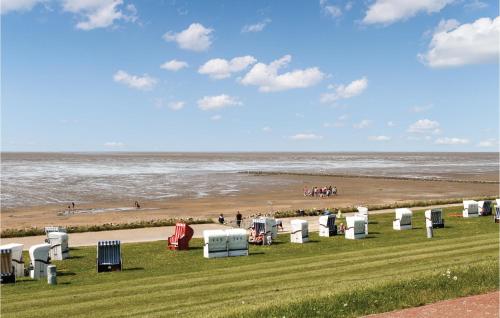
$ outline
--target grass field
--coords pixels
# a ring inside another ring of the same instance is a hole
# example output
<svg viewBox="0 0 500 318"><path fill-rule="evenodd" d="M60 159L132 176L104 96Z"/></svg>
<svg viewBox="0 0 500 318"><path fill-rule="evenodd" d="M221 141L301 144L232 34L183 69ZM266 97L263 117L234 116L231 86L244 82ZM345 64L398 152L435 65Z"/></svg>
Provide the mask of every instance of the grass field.
<svg viewBox="0 0 500 318"><path fill-rule="evenodd" d="M185 252L167 251L165 241L123 245L124 271L97 274L95 267L95 247L71 249L72 258L61 262L54 261L58 268L58 286L48 286L46 281L21 280L14 285L2 285L1 306L2 317L122 317L126 316L149 317L290 317L350 317L414 306L449 298L498 290L499 228L490 217L467 219L450 216L461 212L460 208L446 209L446 229L435 229L433 239L426 239L423 211L414 212L414 230L392 231L393 214L370 216L369 235L367 239L354 241L346 240L341 236L320 239L315 232L311 235L312 241L306 244L290 244L288 235L280 235L280 242L269 247L251 246L250 256L207 260L202 257L202 240L191 241L192 250Z"/></svg>

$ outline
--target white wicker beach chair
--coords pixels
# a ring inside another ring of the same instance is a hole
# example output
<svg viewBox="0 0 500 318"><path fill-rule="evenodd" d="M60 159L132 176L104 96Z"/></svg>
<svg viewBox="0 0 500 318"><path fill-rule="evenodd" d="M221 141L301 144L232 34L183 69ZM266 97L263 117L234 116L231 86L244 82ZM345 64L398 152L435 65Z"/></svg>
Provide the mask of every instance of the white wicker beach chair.
<svg viewBox="0 0 500 318"><path fill-rule="evenodd" d="M350 217L346 217L346 222L347 228L345 232L345 239L362 239L366 237L365 226L365 221L364 217L356 216L348 216Z"/></svg>
<svg viewBox="0 0 500 318"><path fill-rule="evenodd" d="M395 219L393 222L393 229L396 230L405 230L412 229L412 212L410 209L406 208L397 208L399 209L395 209Z"/></svg>
<svg viewBox="0 0 500 318"><path fill-rule="evenodd" d="M426 227L429 228L429 227L436 228L444 228L444 224L443 213L442 209L438 208L434 209L426 210L425 213Z"/></svg>
<svg viewBox="0 0 500 318"><path fill-rule="evenodd" d="M254 228L249 238L249 242L252 243L260 244L264 245L268 245L278 237L278 228L276 219L268 217L261 217L252 220L251 228Z"/></svg>
<svg viewBox="0 0 500 318"><path fill-rule="evenodd" d="M367 207L364 207L361 206L357 207L358 212L354 215L357 216L364 218L365 222L365 234L368 235L368 226L369 222L368 217L368 212L369 212Z"/></svg>
<svg viewBox="0 0 500 318"><path fill-rule="evenodd" d="M480 216L484 216L491 215L492 213L493 206L491 200L481 200L483 201L478 201L478 215Z"/></svg>
<svg viewBox="0 0 500 318"><path fill-rule="evenodd" d="M49 232L47 235L48 238L47 241L51 246L50 255L51 260L63 260L70 257L69 256L68 234L64 232Z"/></svg>
<svg viewBox="0 0 500 318"><path fill-rule="evenodd" d="M29 252L30 258L30 277L33 279L39 279L47 276L47 267L50 263L49 253L50 249L50 244L45 243L41 244L30 246Z"/></svg>
<svg viewBox="0 0 500 318"><path fill-rule="evenodd" d="M326 237L337 235L337 227L335 224L336 219L336 215L331 214L329 215L323 215L319 217L319 236Z"/></svg>
<svg viewBox="0 0 500 318"><path fill-rule="evenodd" d="M15 268L12 261L12 250L9 248L1 248L0 251L0 282L1 284L10 283L15 283L16 277L15 272Z"/></svg>
<svg viewBox="0 0 500 318"><path fill-rule="evenodd" d="M209 258L228 257L229 255L227 247L227 233L223 230L203 230L204 242L204 257Z"/></svg>
<svg viewBox="0 0 500 318"><path fill-rule="evenodd" d="M309 241L308 221L296 219L295 220L291 220L290 224L291 226L290 242L293 243L304 243Z"/></svg>
<svg viewBox="0 0 500 318"><path fill-rule="evenodd" d="M463 216L464 218L473 217L478 217L478 202L473 200L464 200L463 203L464 208L463 212Z"/></svg>
<svg viewBox="0 0 500 318"><path fill-rule="evenodd" d="M233 256L248 256L248 235L246 229L229 229L225 231L227 235L227 244L228 256L232 257Z"/></svg>
<svg viewBox="0 0 500 318"><path fill-rule="evenodd" d="M23 255L23 249L24 245L23 244L15 243L10 243L8 244L2 245L1 244L0 249L9 249L13 252L11 252L12 263L15 269L15 273L16 277L21 277L25 276L24 269L25 267Z"/></svg>

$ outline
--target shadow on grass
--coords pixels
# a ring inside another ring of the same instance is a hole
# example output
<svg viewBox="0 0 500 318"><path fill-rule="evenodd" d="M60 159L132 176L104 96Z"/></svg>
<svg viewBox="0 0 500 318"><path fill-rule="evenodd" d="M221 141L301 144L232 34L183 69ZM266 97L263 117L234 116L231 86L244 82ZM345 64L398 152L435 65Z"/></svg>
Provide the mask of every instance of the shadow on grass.
<svg viewBox="0 0 500 318"><path fill-rule="evenodd" d="M261 255L266 254L262 251L256 251L258 252L251 251L253 252L249 252L249 255Z"/></svg>
<svg viewBox="0 0 500 318"><path fill-rule="evenodd" d="M24 283L22 284L27 283L36 283L37 281L38 280L28 279L25 279L21 280L16 280L15 284Z"/></svg>
<svg viewBox="0 0 500 318"><path fill-rule="evenodd" d="M71 256L67 258L69 259L79 259L84 258L84 256L78 255L76 256Z"/></svg>
<svg viewBox="0 0 500 318"><path fill-rule="evenodd" d="M57 276L75 276L76 274L77 273L71 272L57 272Z"/></svg>
<svg viewBox="0 0 500 318"><path fill-rule="evenodd" d="M140 271L144 270L144 267L133 267L129 268L125 268L121 271Z"/></svg>

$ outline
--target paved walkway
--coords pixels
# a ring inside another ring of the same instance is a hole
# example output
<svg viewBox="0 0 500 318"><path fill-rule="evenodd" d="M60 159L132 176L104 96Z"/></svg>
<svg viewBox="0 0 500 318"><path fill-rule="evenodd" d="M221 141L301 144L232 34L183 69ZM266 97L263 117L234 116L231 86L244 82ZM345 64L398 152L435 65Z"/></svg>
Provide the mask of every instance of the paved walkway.
<svg viewBox="0 0 500 318"><path fill-rule="evenodd" d="M86 246L95 245L100 240L119 240L123 243L141 242L145 242L162 240L166 240L168 236L172 235L175 229L174 225L173 226L159 227L132 229L105 231L97 232L71 233L69 236L69 243L71 247ZM16 243L24 244L24 249L26 250L33 245L43 243L46 237L44 236L38 236L11 238L7 238L1 239L1 244ZM197 224L191 225L194 230L194 238L203 238L203 230L216 229L224 229L230 227L217 224ZM306 216L299 218L309 221L309 229L312 233L318 231L318 216ZM462 204L451 204L449 205L444 205L424 207L416 207L411 209L416 210L428 208L460 206ZM282 220L285 231L283 233L290 229L290 221L295 218L283 218ZM388 209L384 210L369 211L371 215L375 214L394 213L394 209ZM354 213L343 213L342 216L348 216Z"/></svg>
<svg viewBox="0 0 500 318"><path fill-rule="evenodd" d="M428 318L432 317L447 318L496 318L500 317L499 311L500 309L499 302L500 292L496 291L491 293L481 295L459 298L451 300L443 301L428 305L397 311L380 314L366 316L366 318Z"/></svg>

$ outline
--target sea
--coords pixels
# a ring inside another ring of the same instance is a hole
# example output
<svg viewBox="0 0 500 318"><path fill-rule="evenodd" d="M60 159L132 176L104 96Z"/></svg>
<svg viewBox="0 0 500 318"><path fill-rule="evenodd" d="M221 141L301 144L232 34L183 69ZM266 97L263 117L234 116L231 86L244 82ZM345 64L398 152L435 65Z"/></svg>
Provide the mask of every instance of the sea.
<svg viewBox="0 0 500 318"><path fill-rule="evenodd" d="M1 209L25 206L39 206L66 203L70 201L78 203L127 199L134 200L163 200L183 196L201 198L212 195L234 195L270 180L261 178L248 178L256 172L268 172L392 177L424 179L434 178L443 179L456 177L471 179L481 175L499 175L499 153L491 153L125 153L121 152L93 153L1 153ZM275 178L270 182L276 182L277 186L286 181Z"/></svg>

